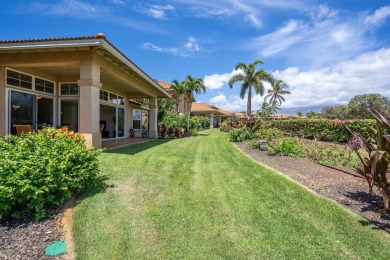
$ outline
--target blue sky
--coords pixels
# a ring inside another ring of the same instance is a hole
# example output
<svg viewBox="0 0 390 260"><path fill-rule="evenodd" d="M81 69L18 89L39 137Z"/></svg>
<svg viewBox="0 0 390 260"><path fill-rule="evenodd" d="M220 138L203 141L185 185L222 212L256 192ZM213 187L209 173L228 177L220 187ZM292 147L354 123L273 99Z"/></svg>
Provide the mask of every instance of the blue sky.
<svg viewBox="0 0 390 260"><path fill-rule="evenodd" d="M378 0L337 0L333 1L299 0L173 0L147 1L121 0L60 0L44 1L40 0L16 1L2 0L0 11L1 23L0 40L96 35L99 31L146 72L154 78L170 82L174 79L183 80L187 74L204 79L207 89L207 94L197 96L197 100L207 102L232 111L246 110L246 101L239 98L239 84L230 89L226 83L230 76L235 73L234 68L238 61L249 63L257 59L264 60L264 65L260 66L288 84L291 92L282 107L285 112L304 111L326 105L346 104L355 95L369 93L379 93L390 98L390 2ZM254 96L252 109L257 110L264 97Z"/></svg>

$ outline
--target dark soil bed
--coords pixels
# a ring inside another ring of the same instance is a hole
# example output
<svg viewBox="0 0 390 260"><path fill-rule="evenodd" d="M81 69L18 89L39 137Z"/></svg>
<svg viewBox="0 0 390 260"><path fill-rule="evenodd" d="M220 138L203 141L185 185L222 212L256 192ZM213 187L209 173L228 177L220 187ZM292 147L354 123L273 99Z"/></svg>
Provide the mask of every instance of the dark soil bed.
<svg viewBox="0 0 390 260"><path fill-rule="evenodd" d="M390 214L378 213L378 206L382 200L377 194L373 194L368 202L368 186L366 180L358 176L354 175L352 171L347 169L343 169L344 171L333 169L316 163L307 159L301 158L295 158L284 156L272 156L266 151L262 151L248 147L246 142L236 144L242 151L254 159L281 172L286 175L311 189L318 194L332 199L376 225L390 232Z"/></svg>
<svg viewBox="0 0 390 260"><path fill-rule="evenodd" d="M63 256L49 256L45 254L45 248L52 243L59 240L64 240L58 227L58 224L56 218L49 218L37 222L33 219L4 221L0 223L0 259L63 259Z"/></svg>

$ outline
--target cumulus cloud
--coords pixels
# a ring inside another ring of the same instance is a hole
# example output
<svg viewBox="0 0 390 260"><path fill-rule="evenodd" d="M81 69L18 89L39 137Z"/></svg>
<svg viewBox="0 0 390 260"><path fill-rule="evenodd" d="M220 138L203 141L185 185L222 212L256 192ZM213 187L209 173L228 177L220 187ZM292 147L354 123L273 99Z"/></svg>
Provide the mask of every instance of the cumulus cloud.
<svg viewBox="0 0 390 260"><path fill-rule="evenodd" d="M289 109L315 106L336 105L347 104L351 98L357 95L372 93L378 93L385 96L390 97L390 75L388 71L390 67L390 48L384 48L374 51L365 53L355 58L339 62L329 67L320 69L303 71L296 67L291 67L281 71L276 71L272 72L275 78L285 81L289 86L290 95L286 95L286 102L282 104L282 108ZM209 100L210 103L224 109L232 111L246 111L247 99L240 99L238 95L227 96L220 93ZM261 103L263 102L264 96L255 95L252 99L252 110L258 110ZM265 94L271 85L265 83ZM225 85L227 81L223 81L221 88ZM220 81L213 86L220 86ZM229 75L230 73L215 75ZM238 94L238 87L236 92Z"/></svg>
<svg viewBox="0 0 390 260"><path fill-rule="evenodd" d="M201 50L201 49L198 43L196 38L191 36L192 37L189 37L187 42L184 45L184 47L188 50L192 52L197 52Z"/></svg>
<svg viewBox="0 0 390 260"><path fill-rule="evenodd" d="M330 67L322 69L306 71L301 71L296 67L292 67L282 71L276 71L272 74L277 78L283 80L289 84L292 94L287 97L283 107L288 108L321 105L332 105L347 104L350 99L356 95L371 93L379 93L386 96L390 96L390 74L387 72L390 67L390 48L384 48L375 51L362 54L356 58L340 62Z"/></svg>
<svg viewBox="0 0 390 260"><path fill-rule="evenodd" d="M233 70L232 72L228 73L219 74L205 75L203 80L206 87L207 88L211 90L221 89L224 85L228 83L229 79L234 75L238 73L239 73L239 71Z"/></svg>
<svg viewBox="0 0 390 260"><path fill-rule="evenodd" d="M165 47L161 47L149 42L146 42L141 45L141 48L154 51L157 52L168 53L174 55L178 55L184 57L190 57L195 53L200 51L201 49L200 45L195 37L191 36L182 47L168 47L170 48Z"/></svg>
<svg viewBox="0 0 390 260"><path fill-rule="evenodd" d="M367 24L372 24L374 25L382 23L385 20L390 16L390 5L386 6L385 6L378 9L371 15L367 16L364 21Z"/></svg>

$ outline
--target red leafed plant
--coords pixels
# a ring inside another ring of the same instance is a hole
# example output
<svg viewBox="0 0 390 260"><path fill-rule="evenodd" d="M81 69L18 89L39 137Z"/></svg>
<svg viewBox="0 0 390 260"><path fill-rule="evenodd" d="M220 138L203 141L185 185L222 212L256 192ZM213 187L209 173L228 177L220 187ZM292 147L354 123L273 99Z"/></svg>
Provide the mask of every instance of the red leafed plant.
<svg viewBox="0 0 390 260"><path fill-rule="evenodd" d="M354 169L358 174L363 176L367 181L369 185L369 192L372 193L373 186L376 186L383 198L383 209L380 211L390 211L390 181L388 180L389 176L390 150L390 113L385 110L380 113L374 110L370 111L374 116L376 120L376 126L374 130L375 135L375 139L365 139L361 134L352 132L355 138L346 145L356 152L362 162L362 166ZM359 148L364 148L367 152L369 156L362 156L359 152Z"/></svg>

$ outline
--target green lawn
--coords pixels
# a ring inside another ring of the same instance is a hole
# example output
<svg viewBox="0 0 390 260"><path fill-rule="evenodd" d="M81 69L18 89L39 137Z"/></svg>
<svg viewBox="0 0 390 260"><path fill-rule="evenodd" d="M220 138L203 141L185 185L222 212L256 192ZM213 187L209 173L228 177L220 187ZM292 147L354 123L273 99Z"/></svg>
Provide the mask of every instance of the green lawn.
<svg viewBox="0 0 390 260"><path fill-rule="evenodd" d="M202 131L199 137L174 140L158 140L126 148L105 152L101 157L101 169L108 178L109 187L105 192L85 194L74 210L74 226L73 233L78 259L260 259L390 259L390 235L333 202L318 196L277 172L259 164L245 155L233 144L228 142L226 136L216 130Z"/></svg>

